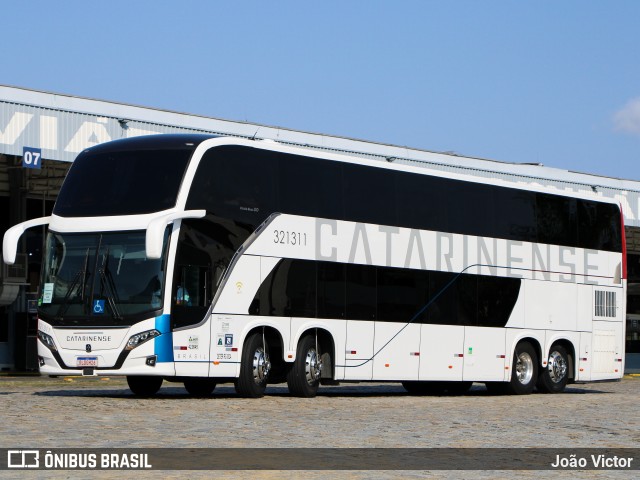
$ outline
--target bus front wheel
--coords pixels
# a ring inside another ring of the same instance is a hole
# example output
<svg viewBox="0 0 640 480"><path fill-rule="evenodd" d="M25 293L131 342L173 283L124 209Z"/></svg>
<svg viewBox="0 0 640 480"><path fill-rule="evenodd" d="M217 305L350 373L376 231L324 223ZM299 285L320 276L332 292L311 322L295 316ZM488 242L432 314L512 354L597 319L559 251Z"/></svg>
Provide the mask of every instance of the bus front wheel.
<svg viewBox="0 0 640 480"><path fill-rule="evenodd" d="M262 333L255 332L248 336L244 343L241 361L240 374L235 383L235 387L236 391L240 396L248 398L258 398L263 397L266 387L271 366L269 358L269 349Z"/></svg>
<svg viewBox="0 0 640 480"><path fill-rule="evenodd" d="M152 396L156 394L160 388L163 382L163 378L158 376L127 376L127 382L130 389L135 395L142 396Z"/></svg>

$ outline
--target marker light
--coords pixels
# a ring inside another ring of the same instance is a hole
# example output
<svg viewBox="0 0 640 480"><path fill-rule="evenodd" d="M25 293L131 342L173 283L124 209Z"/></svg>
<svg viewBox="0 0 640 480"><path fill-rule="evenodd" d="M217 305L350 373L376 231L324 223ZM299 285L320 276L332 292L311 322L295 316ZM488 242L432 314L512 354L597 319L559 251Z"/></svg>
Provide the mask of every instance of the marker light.
<svg viewBox="0 0 640 480"><path fill-rule="evenodd" d="M130 337L124 350L131 350L151 339L160 335L160 331L153 329L151 330L145 331L137 334Z"/></svg>
<svg viewBox="0 0 640 480"><path fill-rule="evenodd" d="M52 337L49 335L40 330L38 330L37 335L41 342L52 351L57 351L57 348L54 342Z"/></svg>

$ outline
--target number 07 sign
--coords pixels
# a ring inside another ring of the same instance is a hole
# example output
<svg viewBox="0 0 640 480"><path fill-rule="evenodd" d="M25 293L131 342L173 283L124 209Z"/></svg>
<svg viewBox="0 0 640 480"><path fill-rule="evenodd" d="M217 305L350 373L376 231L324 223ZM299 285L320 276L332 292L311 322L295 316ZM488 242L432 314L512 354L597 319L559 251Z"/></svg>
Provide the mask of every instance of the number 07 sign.
<svg viewBox="0 0 640 480"><path fill-rule="evenodd" d="M22 167L25 168L37 169L41 169L41 149L37 148L27 147L23 147L23 156Z"/></svg>

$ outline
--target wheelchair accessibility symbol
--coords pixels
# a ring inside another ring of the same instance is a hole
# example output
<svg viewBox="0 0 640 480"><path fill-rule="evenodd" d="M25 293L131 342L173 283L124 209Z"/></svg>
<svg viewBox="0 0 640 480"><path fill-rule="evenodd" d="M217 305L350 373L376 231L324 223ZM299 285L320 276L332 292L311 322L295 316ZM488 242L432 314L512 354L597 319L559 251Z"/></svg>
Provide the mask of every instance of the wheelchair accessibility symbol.
<svg viewBox="0 0 640 480"><path fill-rule="evenodd" d="M104 314L105 300L95 300L93 307L93 313L96 314Z"/></svg>

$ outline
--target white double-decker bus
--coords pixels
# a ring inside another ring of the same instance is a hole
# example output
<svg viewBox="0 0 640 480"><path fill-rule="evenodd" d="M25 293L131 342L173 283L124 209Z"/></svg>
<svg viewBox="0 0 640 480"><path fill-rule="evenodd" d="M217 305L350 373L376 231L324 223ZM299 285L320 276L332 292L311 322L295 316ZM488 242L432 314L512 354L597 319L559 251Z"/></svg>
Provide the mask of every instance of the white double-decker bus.
<svg viewBox="0 0 640 480"><path fill-rule="evenodd" d="M292 395L314 397L319 385L345 381L400 381L410 393L463 394L473 382L484 382L490 390L519 394L562 391L571 382L619 379L623 376L626 263L623 219L619 206L600 197L568 196L481 179L297 148L270 142L196 135L159 135L114 141L90 148L78 155L65 180L51 216L18 224L4 234L3 259L13 263L21 232L35 225L49 225L38 302L38 354L41 373L53 375L124 375L135 394L155 395L164 380L182 382L192 395L209 395L218 383L233 382L240 396L261 397L267 384L286 382Z"/></svg>

